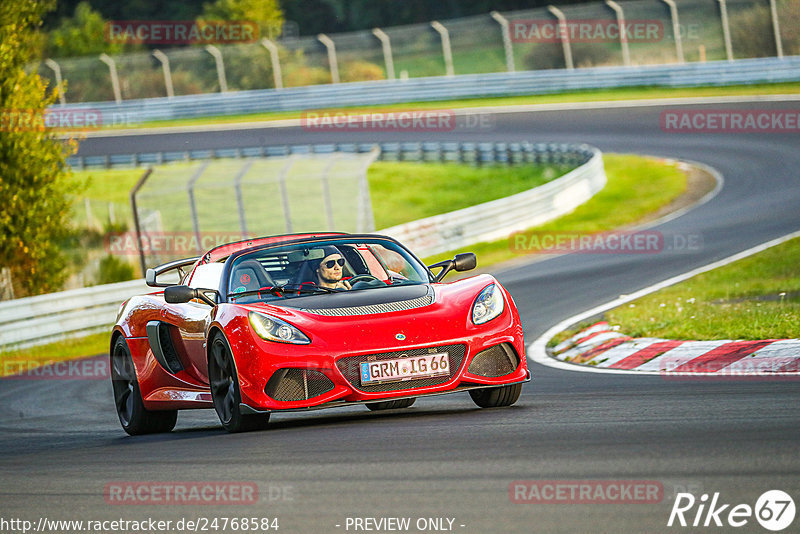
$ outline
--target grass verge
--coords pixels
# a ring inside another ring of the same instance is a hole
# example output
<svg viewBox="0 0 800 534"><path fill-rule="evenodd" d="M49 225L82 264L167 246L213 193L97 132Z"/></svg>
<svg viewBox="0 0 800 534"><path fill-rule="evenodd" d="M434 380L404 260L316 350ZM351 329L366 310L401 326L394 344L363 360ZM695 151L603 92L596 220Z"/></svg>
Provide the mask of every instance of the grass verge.
<svg viewBox="0 0 800 534"><path fill-rule="evenodd" d="M344 107L335 109L347 109L352 112L362 111L396 111L412 109L447 109L500 106L548 104L673 98L725 96L743 96L800 93L800 82L744 85L717 87L676 88L650 87L636 87L613 89L577 91L556 94L466 99L448 101L416 102L388 105ZM302 111L292 111L270 112L242 115L228 115L164 121L152 121L125 128L148 128L190 126L213 124L231 124L274 120L297 119L301 117Z"/></svg>
<svg viewBox="0 0 800 534"><path fill-rule="evenodd" d="M685 173L679 168L677 163L634 155L603 154L608 181L604 189L569 214L529 230L539 232L570 232L593 233L634 225L674 200L686 190L687 181ZM468 248L478 256L480 268L522 257L526 254L513 249L513 243L507 238L491 242L481 242ZM455 250L425 259L428 264L450 258L459 251Z"/></svg>
<svg viewBox="0 0 800 534"><path fill-rule="evenodd" d="M108 353L110 340L109 333L104 332L83 337L69 339L49 344L23 349L4 352L0 353L0 361L2 365L0 376L6 376L19 373L52 362L63 361L97 354Z"/></svg>
<svg viewBox="0 0 800 534"><path fill-rule="evenodd" d="M800 335L800 275L797 266L800 262L800 237L757 254L695 277L605 313L605 319L614 325L619 325L622 333L637 337L654 337L683 340L743 339L748 340L796 338Z"/></svg>

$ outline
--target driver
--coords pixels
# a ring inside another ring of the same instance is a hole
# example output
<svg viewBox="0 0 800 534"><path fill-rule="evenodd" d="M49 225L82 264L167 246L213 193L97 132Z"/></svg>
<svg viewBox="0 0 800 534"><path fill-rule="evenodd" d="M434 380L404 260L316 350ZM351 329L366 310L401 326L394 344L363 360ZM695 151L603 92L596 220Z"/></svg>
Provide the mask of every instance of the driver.
<svg viewBox="0 0 800 534"><path fill-rule="evenodd" d="M348 281L342 279L345 260L338 249L334 246L326 246L323 250L325 255L319 262L314 270L315 278L315 283L319 286L334 289L343 289L348 290L352 288Z"/></svg>

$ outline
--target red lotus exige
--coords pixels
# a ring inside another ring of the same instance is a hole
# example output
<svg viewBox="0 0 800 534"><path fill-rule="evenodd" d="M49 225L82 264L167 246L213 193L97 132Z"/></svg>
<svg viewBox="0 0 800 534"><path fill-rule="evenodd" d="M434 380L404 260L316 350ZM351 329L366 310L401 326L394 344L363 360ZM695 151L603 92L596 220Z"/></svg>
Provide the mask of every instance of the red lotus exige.
<svg viewBox="0 0 800 534"><path fill-rule="evenodd" d="M115 405L123 429L130 435L170 431L176 423L177 410L214 407L225 429L234 432L264 427L272 412L316 409L362 403L372 410L406 408L419 397L467 390L478 407L509 406L518 400L522 384L529 380L521 320L510 294L491 275L481 275L445 284L440 281L447 272L472 270L476 264L475 254L466 253L428 267L398 242L385 236L327 233L267 237L218 246L200 257L171 262L147 271L147 284L164 290L131 298L122 305L111 336L111 368Z"/></svg>

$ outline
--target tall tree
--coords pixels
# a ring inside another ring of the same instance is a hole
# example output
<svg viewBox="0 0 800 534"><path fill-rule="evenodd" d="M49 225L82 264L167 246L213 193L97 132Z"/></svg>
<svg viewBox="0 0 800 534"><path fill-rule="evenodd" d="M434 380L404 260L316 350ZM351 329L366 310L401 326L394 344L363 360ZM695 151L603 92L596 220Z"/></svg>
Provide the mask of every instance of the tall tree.
<svg viewBox="0 0 800 534"><path fill-rule="evenodd" d="M48 34L45 54L50 57L67 57L106 53L112 54L122 52L122 44L109 42L105 34L105 20L99 12L94 10L88 2L84 1L77 5L73 16L61 19L60 24Z"/></svg>
<svg viewBox="0 0 800 534"><path fill-rule="evenodd" d="M17 296L58 290L66 276L64 259L56 243L69 228L70 203L66 194L68 171L65 161L69 145L58 139L52 130L43 126L42 118L46 107L54 101L55 95L46 96L46 83L36 74L26 72L25 66L33 60L39 41L37 33L43 14L56 3L52 0L2 0L0 7L0 267L9 267Z"/></svg>

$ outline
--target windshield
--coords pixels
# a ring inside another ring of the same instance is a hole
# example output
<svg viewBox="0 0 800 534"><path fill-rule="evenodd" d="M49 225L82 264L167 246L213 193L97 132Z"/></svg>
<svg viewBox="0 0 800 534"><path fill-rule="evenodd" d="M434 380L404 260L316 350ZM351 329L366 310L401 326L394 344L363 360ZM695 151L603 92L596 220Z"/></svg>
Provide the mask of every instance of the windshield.
<svg viewBox="0 0 800 534"><path fill-rule="evenodd" d="M236 257L231 265L227 298L229 302L246 303L301 297L312 294L321 294L348 291L373 290L392 286L429 283L431 279L428 271L416 258L392 241L381 239L341 239L295 244L259 250Z"/></svg>

